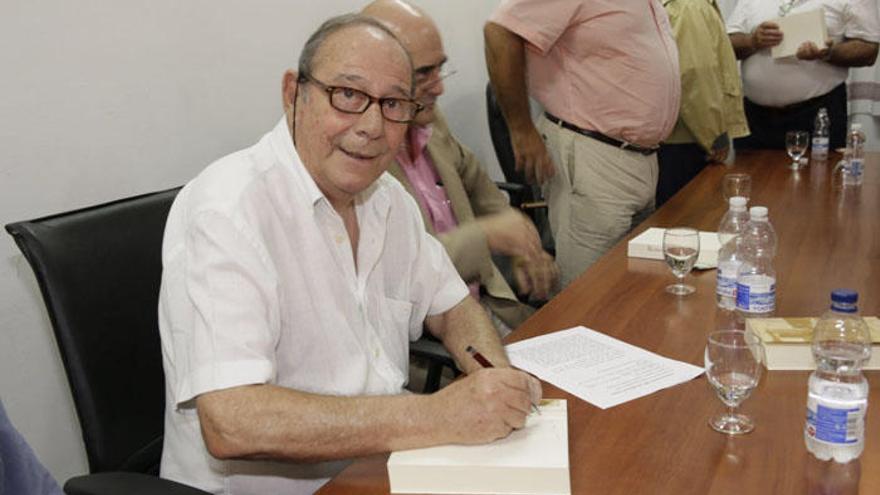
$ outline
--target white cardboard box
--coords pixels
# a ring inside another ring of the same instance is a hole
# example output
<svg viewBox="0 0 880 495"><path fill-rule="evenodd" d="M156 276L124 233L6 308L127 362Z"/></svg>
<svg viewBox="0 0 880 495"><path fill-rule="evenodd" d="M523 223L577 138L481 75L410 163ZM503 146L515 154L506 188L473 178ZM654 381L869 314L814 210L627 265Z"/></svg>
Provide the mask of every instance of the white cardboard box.
<svg viewBox="0 0 880 495"><path fill-rule="evenodd" d="M795 57L798 48L803 42L811 41L820 49L825 48L825 41L828 36L823 8L792 14L772 20L778 24L783 34L783 39L781 43L771 48L771 56L774 58Z"/></svg>
<svg viewBox="0 0 880 495"><path fill-rule="evenodd" d="M648 229L629 241L627 249L628 257L664 260L662 245L664 229L653 227ZM720 248L720 243L716 232L699 232L700 240L700 249L697 261L695 265L695 269L708 269L717 267L718 252Z"/></svg>

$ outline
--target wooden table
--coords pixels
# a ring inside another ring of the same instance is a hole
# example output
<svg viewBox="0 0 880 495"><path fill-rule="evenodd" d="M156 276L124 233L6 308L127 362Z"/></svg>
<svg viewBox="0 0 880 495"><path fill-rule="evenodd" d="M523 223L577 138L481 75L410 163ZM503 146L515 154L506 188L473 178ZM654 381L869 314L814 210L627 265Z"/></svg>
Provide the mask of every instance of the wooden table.
<svg viewBox="0 0 880 495"><path fill-rule="evenodd" d="M626 240L650 226L688 226L714 231L726 209L719 189L724 174L743 171L752 175L751 205L766 205L780 240L775 266L777 273L777 315L819 315L828 307L830 290L839 286L858 289L862 314L880 316L880 154L871 154L867 159L865 183L858 189L843 188L830 171L840 155L832 154L828 164L813 163L799 173L786 169L787 157L779 151L739 152L734 167L711 166L571 285L513 333L511 342L581 324L665 356L702 366L706 334L731 322L730 314L717 309L714 300L715 270L700 272L687 276L698 292L680 299L663 291L674 279L663 261L626 258ZM803 435L808 372L766 372L759 387L741 408L757 422L754 433L732 438L710 430L706 420L723 407L703 377L603 411L546 383L544 396L568 398L571 488L573 494L727 494L880 493L880 372L871 372L866 445L860 460L844 465L818 462L805 451ZM383 494L389 492L385 456L376 456L355 462L321 490L321 494Z"/></svg>

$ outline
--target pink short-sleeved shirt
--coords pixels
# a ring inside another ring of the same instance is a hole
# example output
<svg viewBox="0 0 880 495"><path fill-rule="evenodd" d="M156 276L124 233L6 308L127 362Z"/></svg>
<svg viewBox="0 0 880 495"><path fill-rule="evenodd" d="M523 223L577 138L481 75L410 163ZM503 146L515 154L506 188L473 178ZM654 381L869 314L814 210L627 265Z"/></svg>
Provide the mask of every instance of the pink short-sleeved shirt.
<svg viewBox="0 0 880 495"><path fill-rule="evenodd" d="M527 40L526 57L529 91L550 113L577 126L596 131L621 140L645 146L654 146L669 135L677 119L680 97L680 81L677 49L665 10L659 0L504 0L489 19Z"/></svg>

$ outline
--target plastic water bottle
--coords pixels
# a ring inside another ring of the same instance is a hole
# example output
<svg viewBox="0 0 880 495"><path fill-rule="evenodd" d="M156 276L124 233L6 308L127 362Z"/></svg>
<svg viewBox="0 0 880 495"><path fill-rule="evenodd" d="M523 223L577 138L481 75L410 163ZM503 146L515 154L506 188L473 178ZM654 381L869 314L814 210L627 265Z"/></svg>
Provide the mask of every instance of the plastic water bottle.
<svg viewBox="0 0 880 495"><path fill-rule="evenodd" d="M830 118L828 114L827 108L820 108L815 119L812 137L812 156L814 160L826 160L829 152L830 140Z"/></svg>
<svg viewBox="0 0 880 495"><path fill-rule="evenodd" d="M733 310L736 305L736 282L741 259L738 253L738 247L740 236L744 232L750 216L746 210L747 198L738 196L729 198L729 209L722 219L718 229L719 246L716 287L716 301L718 306L724 309Z"/></svg>
<svg viewBox="0 0 880 495"><path fill-rule="evenodd" d="M869 389L867 381L861 371L863 365L871 356L871 339L867 326L857 312L858 292L838 288L831 293L832 306L818 322L814 330L812 350L817 369L810 375L804 438L808 451L821 460L833 459L840 463L846 463L860 456L863 450L865 434L865 419Z"/></svg>
<svg viewBox="0 0 880 495"><path fill-rule="evenodd" d="M843 178L843 184L846 186L857 186L862 184L863 180L865 135L861 128L861 124L857 123L853 123L847 136L844 160L845 162Z"/></svg>
<svg viewBox="0 0 880 495"><path fill-rule="evenodd" d="M767 207L755 206L749 210L750 219L740 239L738 253L742 260L737 273L736 292L736 310L744 317L766 317L772 315L775 310L776 292L776 274L771 263L776 251L777 241L776 233L768 219Z"/></svg>

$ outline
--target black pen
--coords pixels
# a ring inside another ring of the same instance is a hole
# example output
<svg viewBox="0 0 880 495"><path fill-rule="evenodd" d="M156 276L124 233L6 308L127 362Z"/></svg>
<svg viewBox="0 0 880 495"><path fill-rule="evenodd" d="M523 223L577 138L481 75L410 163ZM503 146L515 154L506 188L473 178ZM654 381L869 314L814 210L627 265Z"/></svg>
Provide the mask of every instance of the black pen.
<svg viewBox="0 0 880 495"><path fill-rule="evenodd" d="M471 345L467 345L466 351L484 368L494 368L494 365ZM533 402L531 405L533 411L540 415L540 411Z"/></svg>

